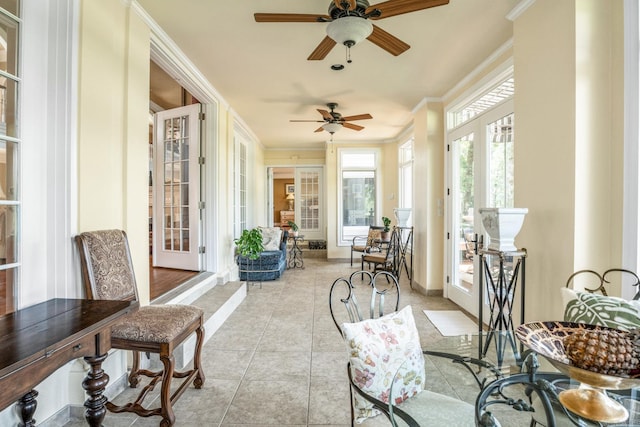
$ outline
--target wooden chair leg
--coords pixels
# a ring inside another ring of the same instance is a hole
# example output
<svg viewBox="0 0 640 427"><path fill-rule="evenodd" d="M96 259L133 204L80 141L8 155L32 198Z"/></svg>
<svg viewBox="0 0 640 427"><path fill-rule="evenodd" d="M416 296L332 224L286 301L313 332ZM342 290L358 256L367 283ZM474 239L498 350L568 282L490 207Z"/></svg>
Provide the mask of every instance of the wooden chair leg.
<svg viewBox="0 0 640 427"><path fill-rule="evenodd" d="M203 385L205 381L205 377L204 372L201 366L201 353L204 341L204 329L202 325L195 331L197 338L194 357L194 368L197 372L196 376L193 383L196 389L200 389Z"/></svg>
<svg viewBox="0 0 640 427"><path fill-rule="evenodd" d="M160 359L163 365L163 371L160 397L161 415L163 419L160 423L160 427L170 427L174 425L175 419L175 415L172 406L171 392L170 387L174 372L174 358L172 354L167 355L165 354L161 354Z"/></svg>
<svg viewBox="0 0 640 427"><path fill-rule="evenodd" d="M132 363L132 367L128 377L129 386L132 388L136 388L140 381L140 376L139 372L140 364L140 353L137 351L132 351L133 362Z"/></svg>

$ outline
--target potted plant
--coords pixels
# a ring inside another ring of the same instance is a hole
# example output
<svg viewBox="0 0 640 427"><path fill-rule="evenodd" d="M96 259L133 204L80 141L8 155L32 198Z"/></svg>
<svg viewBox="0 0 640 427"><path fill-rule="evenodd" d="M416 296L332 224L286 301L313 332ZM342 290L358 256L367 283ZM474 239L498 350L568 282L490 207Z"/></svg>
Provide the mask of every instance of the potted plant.
<svg viewBox="0 0 640 427"><path fill-rule="evenodd" d="M384 216L383 215L382 220L384 228L382 232L380 237L382 241L388 241L389 239L390 227L391 221L388 217Z"/></svg>
<svg viewBox="0 0 640 427"><path fill-rule="evenodd" d="M252 260L257 260L264 249L261 229L256 227L250 230L243 230L241 236L233 241L236 245L236 254Z"/></svg>
<svg viewBox="0 0 640 427"><path fill-rule="evenodd" d="M292 221L288 221L288 224L291 229L292 234L294 237L298 236L298 229L299 229L296 223Z"/></svg>

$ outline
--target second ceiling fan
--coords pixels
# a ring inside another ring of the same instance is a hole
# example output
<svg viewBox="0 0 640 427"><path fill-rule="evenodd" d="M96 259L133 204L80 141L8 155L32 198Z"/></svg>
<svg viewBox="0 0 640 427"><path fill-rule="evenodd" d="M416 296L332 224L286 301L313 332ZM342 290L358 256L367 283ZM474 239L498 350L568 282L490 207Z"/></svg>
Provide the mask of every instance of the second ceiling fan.
<svg viewBox="0 0 640 427"><path fill-rule="evenodd" d="M255 22L328 22L327 35L316 48L307 59L312 60L323 60L337 43L345 45L348 49L366 38L373 43L395 56L399 55L410 48L408 44L371 23L370 20L376 20L448 4L450 0L390 0L370 6L368 0L332 0L329 6L328 14L266 13L254 13Z"/></svg>
<svg viewBox="0 0 640 427"><path fill-rule="evenodd" d="M343 117L339 112L334 111L338 104L336 103L327 103L327 107L329 107L330 111L322 109L316 109L322 116L323 120L289 120L292 122L313 122L322 123L324 124L314 131L317 132L321 132L324 130L332 134L344 127L350 129L358 131L362 130L365 127L348 122L359 120L372 119L372 117L369 113Z"/></svg>

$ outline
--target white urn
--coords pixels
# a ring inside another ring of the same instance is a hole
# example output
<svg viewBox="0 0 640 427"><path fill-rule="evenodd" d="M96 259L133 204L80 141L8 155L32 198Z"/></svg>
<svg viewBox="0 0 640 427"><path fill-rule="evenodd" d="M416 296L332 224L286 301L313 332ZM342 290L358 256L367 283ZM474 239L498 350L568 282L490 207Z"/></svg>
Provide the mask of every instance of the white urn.
<svg viewBox="0 0 640 427"><path fill-rule="evenodd" d="M411 213L411 208L394 208L394 214L399 226L402 227L406 227L409 218Z"/></svg>
<svg viewBox="0 0 640 427"><path fill-rule="evenodd" d="M504 252L515 251L518 250L514 243L514 239L519 232L523 224L524 218L528 212L528 208L479 208L483 226L490 238L488 249Z"/></svg>

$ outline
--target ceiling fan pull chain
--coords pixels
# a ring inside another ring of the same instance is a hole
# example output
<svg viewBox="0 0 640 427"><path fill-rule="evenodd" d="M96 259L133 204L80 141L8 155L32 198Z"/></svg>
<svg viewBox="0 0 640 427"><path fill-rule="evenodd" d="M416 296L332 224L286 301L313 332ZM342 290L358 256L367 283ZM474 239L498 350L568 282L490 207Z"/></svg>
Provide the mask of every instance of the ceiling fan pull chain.
<svg viewBox="0 0 640 427"><path fill-rule="evenodd" d="M346 62L350 64L352 62L350 54L350 46L347 46L346 49Z"/></svg>

